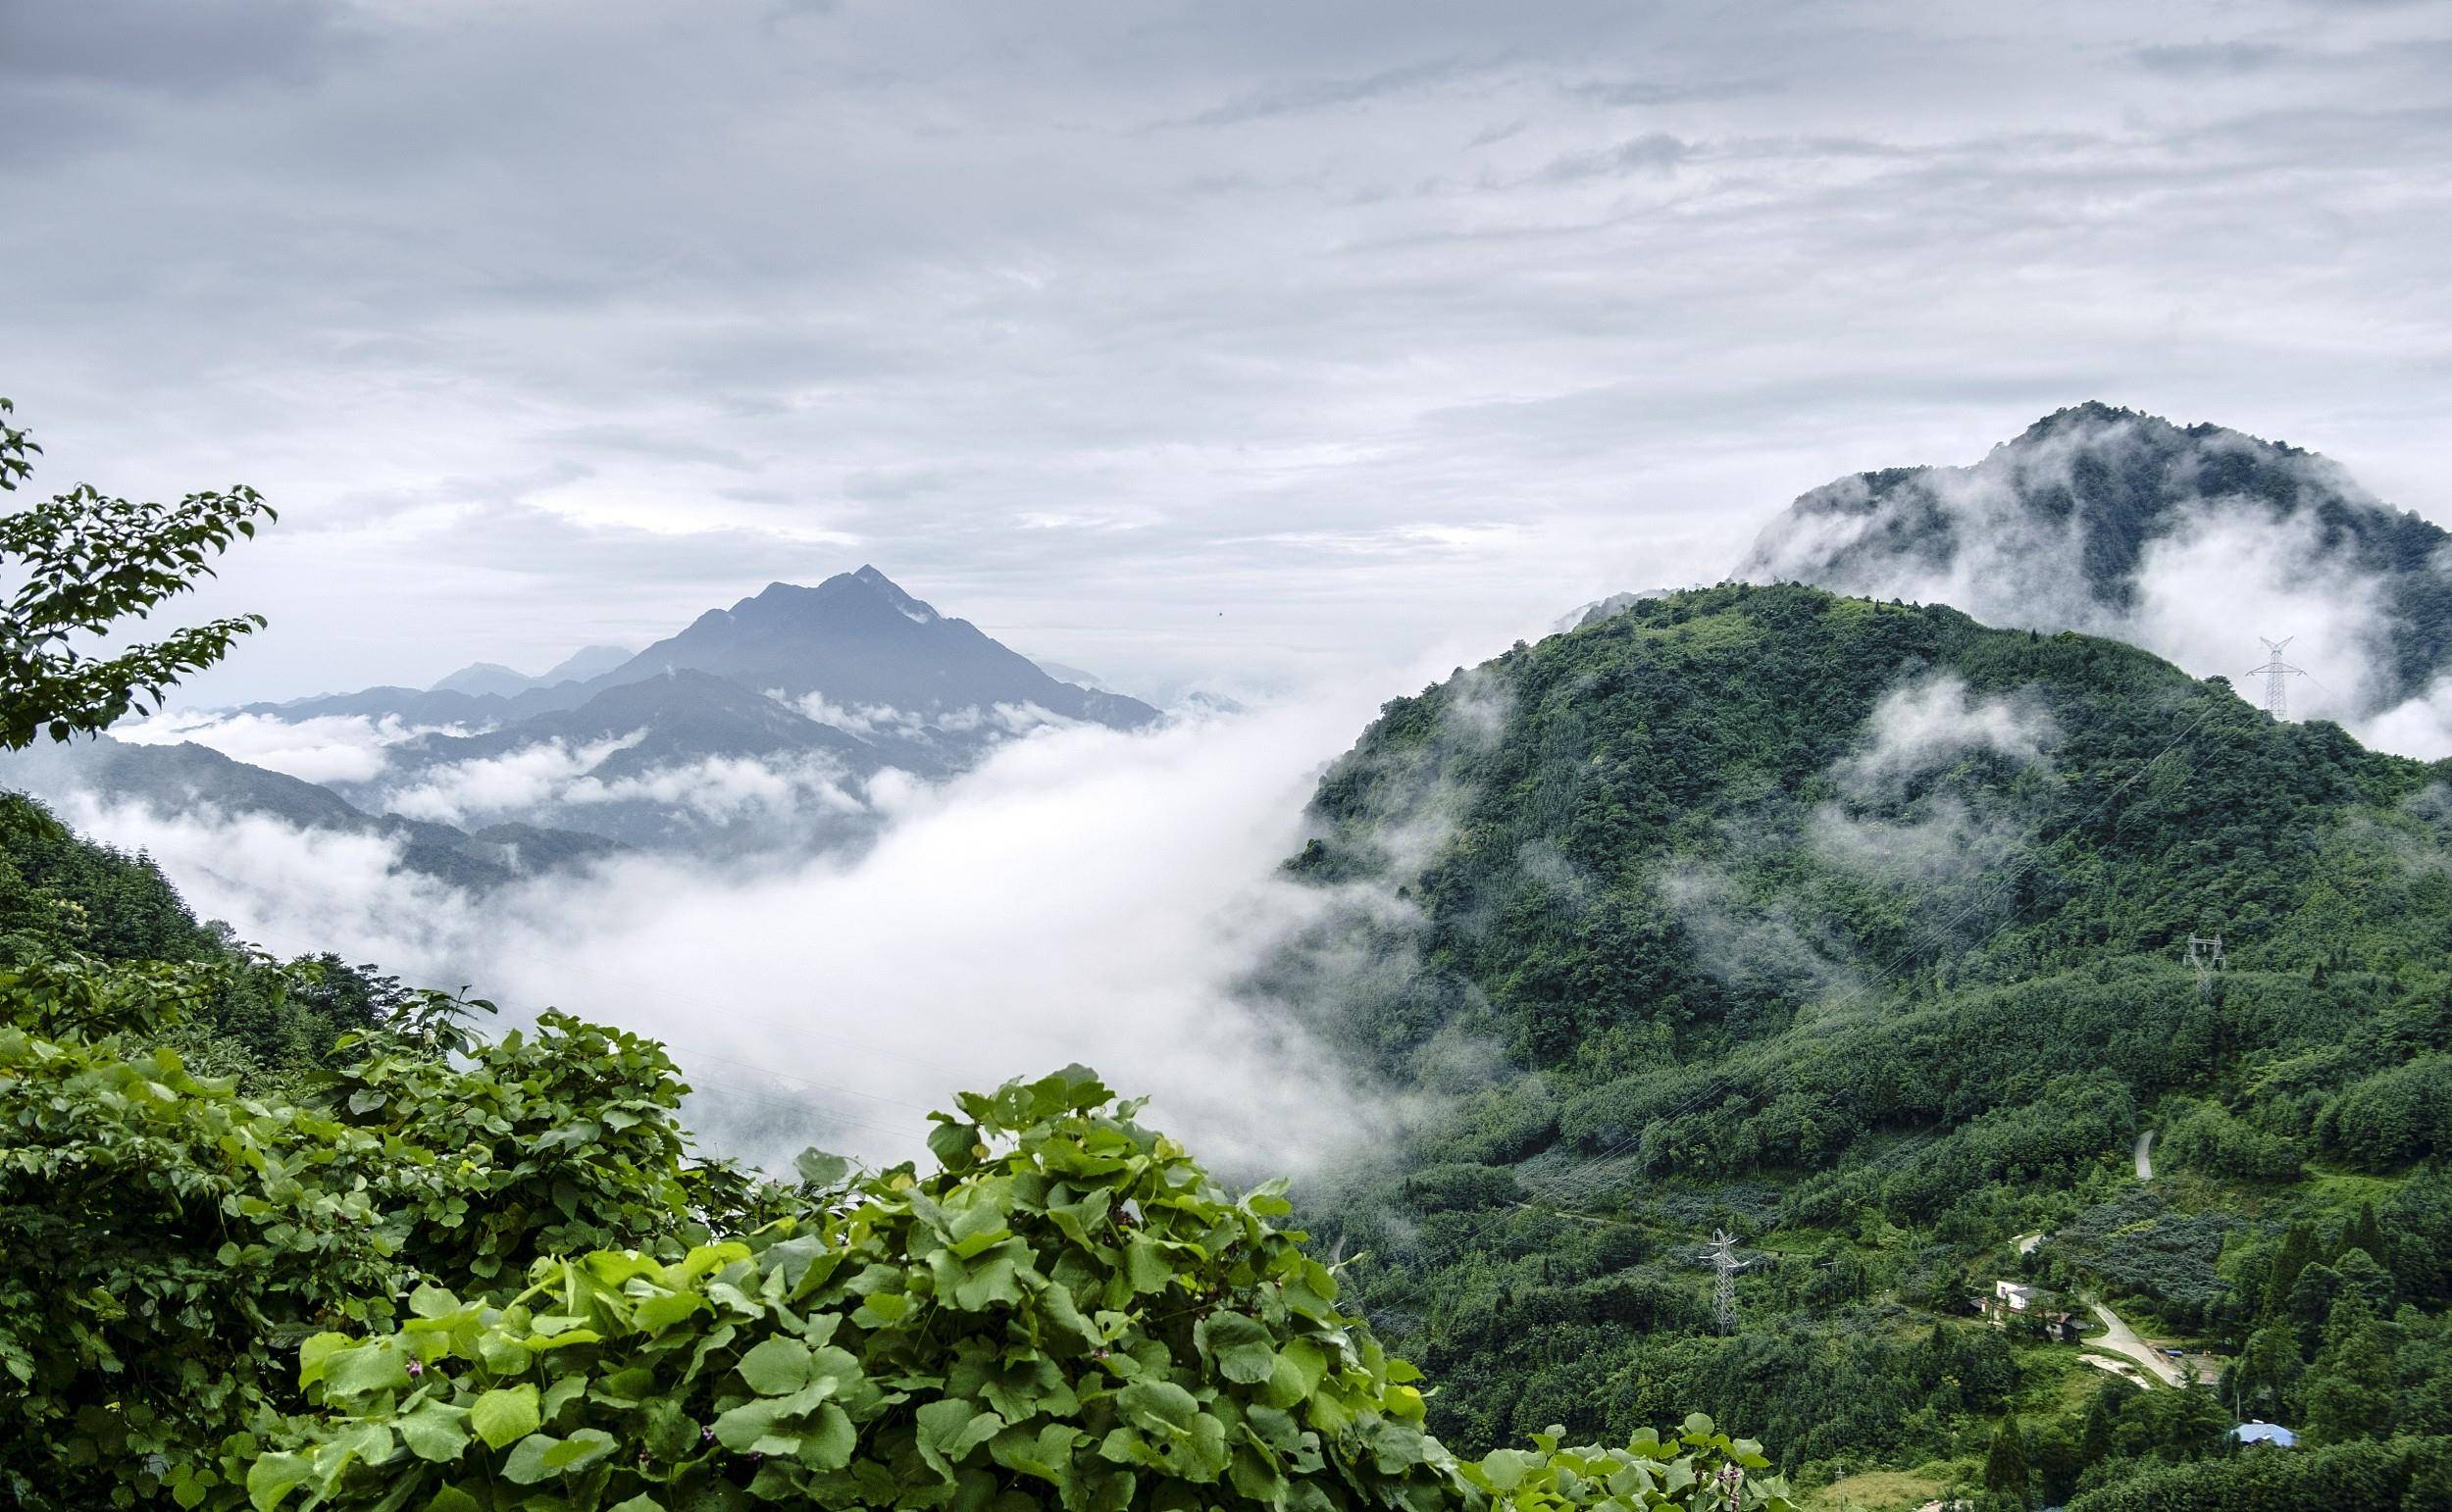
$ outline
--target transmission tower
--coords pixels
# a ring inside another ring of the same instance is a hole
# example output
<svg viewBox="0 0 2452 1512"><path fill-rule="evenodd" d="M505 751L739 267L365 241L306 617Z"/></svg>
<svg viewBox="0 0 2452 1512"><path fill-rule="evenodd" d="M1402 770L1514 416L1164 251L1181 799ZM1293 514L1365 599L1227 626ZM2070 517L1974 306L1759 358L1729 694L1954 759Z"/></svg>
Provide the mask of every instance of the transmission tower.
<svg viewBox="0 0 2452 1512"><path fill-rule="evenodd" d="M1715 1230L1709 1251L1701 1258L1715 1268L1714 1305L1718 1332L1724 1336L1736 1333L1735 1292L1734 1276L1749 1263L1736 1260L1733 1251L1737 1239L1724 1230Z"/></svg>
<svg viewBox="0 0 2452 1512"><path fill-rule="evenodd" d="M2187 940L2187 959L2195 972L2201 997L2210 997L2213 979L2223 963L2222 938L2219 933L2210 937L2191 934Z"/></svg>
<svg viewBox="0 0 2452 1512"><path fill-rule="evenodd" d="M2307 676L2305 671L2285 662L2281 653L2295 635L2276 641L2269 638L2259 637L2270 653L2267 663L2251 671L2252 676L2260 675L2265 678L2264 708L2276 722L2285 719L2287 708L2287 678L2291 676Z"/></svg>

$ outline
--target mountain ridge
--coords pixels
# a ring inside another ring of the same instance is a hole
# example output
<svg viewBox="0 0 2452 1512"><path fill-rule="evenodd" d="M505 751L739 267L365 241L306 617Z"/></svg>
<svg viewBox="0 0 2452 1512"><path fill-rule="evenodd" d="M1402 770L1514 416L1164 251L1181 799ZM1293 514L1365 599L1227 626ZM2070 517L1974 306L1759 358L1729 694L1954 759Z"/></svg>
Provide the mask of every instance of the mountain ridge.
<svg viewBox="0 0 2452 1512"><path fill-rule="evenodd" d="M2231 643L2253 647L2252 634L2313 630L2341 664L2363 670L2360 686L2336 689L2333 714L2367 720L2413 701L2440 702L2452 662L2452 532L2377 499L2337 464L2313 451L2205 422L2183 426L2142 411L2090 401L2046 415L1970 465L1895 467L1848 475L1803 493L1763 527L1733 575L1748 581L1798 580L1856 595L1948 602L1993 624L2112 635L2185 658L2199 674L2225 671L2202 627L2210 583L2229 589L2237 605L2288 623L2241 626Z"/></svg>
<svg viewBox="0 0 2452 1512"><path fill-rule="evenodd" d="M2323 1342L2374 1325L2365 1291L2296 1279L2372 1276L2410 1331L2388 1399L2452 1392L2452 768L2366 750L2330 722L2286 723L2135 646L2078 633L1990 628L1956 610L1744 583L1653 596L1394 701L1319 781L1290 875L1316 885L1327 921L1266 967L1254 985L1345 1051L1419 1120L1383 1161L1304 1202L1320 1243L1375 1258L1354 1277L1360 1304L1445 1386L1430 1420L1452 1442L1498 1442L1531 1422L1631 1427L1675 1404L1745 1422L1810 1486L1856 1468L1920 1476L2016 1412L2052 1450L2042 1500L2111 1490L2143 1466L2218 1456L2227 1405L2352 1438L2429 1419L2326 1417L2344 1356ZM2222 1386L2135 1392L2084 1366L2077 1345L1976 1316L1998 1282L2102 1298L2150 1335L2242 1366ZM1748 1266L1724 1323L1693 1257L1725 1229ZM2226 959L2200 977L2187 942L2221 935ZM2134 1142L2155 1130L2154 1178L2138 1181Z"/></svg>

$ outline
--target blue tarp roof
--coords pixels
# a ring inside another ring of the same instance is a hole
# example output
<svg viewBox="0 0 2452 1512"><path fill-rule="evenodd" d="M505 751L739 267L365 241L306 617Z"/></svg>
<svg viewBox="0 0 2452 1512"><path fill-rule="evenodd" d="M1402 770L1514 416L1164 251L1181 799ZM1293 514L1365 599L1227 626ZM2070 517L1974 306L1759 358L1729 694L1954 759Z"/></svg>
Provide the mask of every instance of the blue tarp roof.
<svg viewBox="0 0 2452 1512"><path fill-rule="evenodd" d="M2267 1442L2286 1447L2295 1446L2296 1433L2278 1425L2258 1421L2252 1421L2238 1426L2231 1431L2233 1436L2244 1443Z"/></svg>

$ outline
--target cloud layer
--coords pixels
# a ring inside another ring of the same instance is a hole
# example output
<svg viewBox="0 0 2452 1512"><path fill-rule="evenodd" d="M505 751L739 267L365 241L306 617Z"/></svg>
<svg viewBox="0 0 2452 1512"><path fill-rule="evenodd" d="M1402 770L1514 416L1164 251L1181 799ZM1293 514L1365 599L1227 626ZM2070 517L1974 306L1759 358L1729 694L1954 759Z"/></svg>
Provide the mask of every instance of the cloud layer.
<svg viewBox="0 0 2452 1512"><path fill-rule="evenodd" d="M892 823L868 851L753 869L630 857L583 879L527 884L476 901L401 870L387 845L200 814L175 818L86 804L69 814L87 833L152 852L198 909L281 953L334 949L424 981L470 984L521 1014L554 1003L667 1038L701 1091L690 1117L724 1148L771 1161L815 1140L883 1160L918 1151L925 1111L955 1091L1082 1060L1127 1090L1156 1094L1156 1116L1213 1158L1246 1170L1304 1170L1362 1139L1400 1110L1348 1079L1288 1014L1250 995L1251 967L1342 900L1281 880L1276 868L1298 845L1302 806L1319 766L1366 718L1368 702L1345 697L1130 736L1093 727L1042 731L999 749L982 768L942 788L907 788L895 800Z"/></svg>
<svg viewBox="0 0 2452 1512"><path fill-rule="evenodd" d="M1281 685L1467 622L1529 625L1622 586L1713 578L1779 500L1852 469L1969 455L2057 405L2095 396L2321 446L2395 502L2449 516L2440 335L2452 304L2434 250L2452 239L2452 121L2441 101L2452 16L2436 5L2223 4L2014 7L1365 4L1223 12L1191 3L1063 9L620 0L197 0L173 21L132 0L0 10L0 158L9 169L10 388L49 448L44 474L161 495L245 478L285 510L198 611L264 610L275 626L198 697L226 703L382 680L420 683L474 658L538 666L586 639L645 640L774 577L806 580L870 558L1000 637L1137 686L1226 672Z"/></svg>

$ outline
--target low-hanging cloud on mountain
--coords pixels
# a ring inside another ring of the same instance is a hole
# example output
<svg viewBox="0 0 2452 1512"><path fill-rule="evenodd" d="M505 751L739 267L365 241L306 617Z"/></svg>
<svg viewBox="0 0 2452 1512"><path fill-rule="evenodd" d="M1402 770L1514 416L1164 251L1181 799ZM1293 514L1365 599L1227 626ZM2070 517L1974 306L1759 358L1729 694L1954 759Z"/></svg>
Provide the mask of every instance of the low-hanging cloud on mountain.
<svg viewBox="0 0 2452 1512"><path fill-rule="evenodd" d="M1705 969L1730 984L1813 995L1859 994L1885 963L1864 959L1829 919L1804 909L1774 887L1759 895L1740 881L1753 863L1799 842L1814 860L1866 885L1909 890L1925 904L1945 909L1927 925L1979 932L1995 921L1991 882L2027 845L2025 814L2002 785L2039 768L2059 735L2048 710L2020 694L1976 694L1957 673L1909 678L1888 689L1869 712L1852 746L1822 774L1834 795L1803 808L1786 793L1768 794L1745 823L1723 825L1712 859L1687 859L1668 869L1659 890Z"/></svg>
<svg viewBox="0 0 2452 1512"><path fill-rule="evenodd" d="M2430 759L2452 753L2452 568L2442 531L2387 507L2328 458L2210 426L2181 428L2153 417L2086 405L2049 417L1973 465L1851 476L1805 494L1762 532L1739 573L1753 580L1796 580L1865 596L1950 604L1990 625L2101 634L2143 645L2199 676L2226 676L2253 699L2263 690L2250 672L2267 658L2261 637L2287 638L2289 715L2339 721L2373 746Z"/></svg>
<svg viewBox="0 0 2452 1512"><path fill-rule="evenodd" d="M362 716L324 715L292 720L263 714L175 709L119 725L112 730L113 737L133 744L198 743L244 762L314 782L359 782L374 780L386 769L389 749L424 734L462 735L471 732L458 726L417 725L392 716L375 720Z"/></svg>
<svg viewBox="0 0 2452 1512"><path fill-rule="evenodd" d="M1361 726L1368 702L1343 696L1134 734L1088 726L1044 730L1003 746L976 770L943 786L898 785L873 795L890 820L867 849L752 866L631 854L578 876L530 881L478 899L404 870L382 839L305 832L268 821L77 803L66 816L92 835L152 853L199 910L281 954L332 949L424 982L468 985L519 1016L555 1004L667 1039L698 1090L690 1115L718 1147L771 1162L811 1141L885 1160L916 1153L927 1109L962 1089L1081 1060L1124 1090L1155 1094L1154 1117L1214 1158L1250 1170L1301 1169L1330 1158L1400 1115L1250 985L1252 966L1348 899L1284 878L1278 865L1299 846L1303 804L1319 764Z"/></svg>
<svg viewBox="0 0 2452 1512"><path fill-rule="evenodd" d="M574 744L557 739L540 740L504 754L434 766L421 771L400 786L380 788L382 808L412 818L453 824L534 813L562 799L573 786L590 780L589 775L611 755L637 742L637 733L602 741Z"/></svg>

